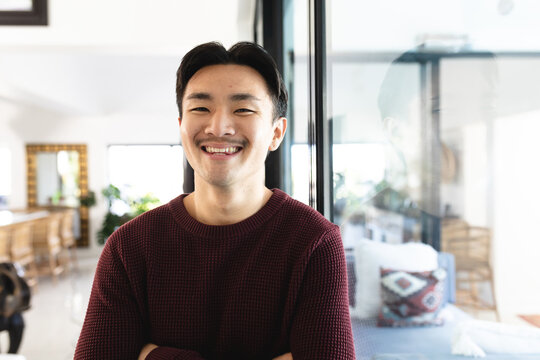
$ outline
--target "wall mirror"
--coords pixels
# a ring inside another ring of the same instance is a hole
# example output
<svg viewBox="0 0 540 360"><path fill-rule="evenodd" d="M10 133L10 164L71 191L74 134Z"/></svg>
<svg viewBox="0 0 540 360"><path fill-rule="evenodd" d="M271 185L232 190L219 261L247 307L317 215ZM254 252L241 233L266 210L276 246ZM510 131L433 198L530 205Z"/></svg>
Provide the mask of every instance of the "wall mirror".
<svg viewBox="0 0 540 360"><path fill-rule="evenodd" d="M29 208L46 208L52 210L69 207L75 209L80 221L76 221L74 231L78 246L88 246L89 234L88 235L89 221L88 207L80 206L80 197L88 195L87 160L87 150L86 145L65 144L30 144L26 146L27 162L27 188L28 198L27 202Z"/></svg>

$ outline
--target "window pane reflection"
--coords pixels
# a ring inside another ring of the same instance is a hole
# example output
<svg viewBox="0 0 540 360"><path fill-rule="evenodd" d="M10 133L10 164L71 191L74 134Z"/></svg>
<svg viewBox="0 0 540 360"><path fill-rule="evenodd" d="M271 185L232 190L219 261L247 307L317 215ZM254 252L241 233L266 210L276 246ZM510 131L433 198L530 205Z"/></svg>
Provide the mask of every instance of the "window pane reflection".
<svg viewBox="0 0 540 360"><path fill-rule="evenodd" d="M290 152L290 188L285 189L296 199L308 205L310 200L311 155L308 143L309 97L308 66L308 11L307 2L302 1L284 0L284 64L283 76L289 92L288 132L290 137L290 145L286 141L283 145L286 151Z"/></svg>
<svg viewBox="0 0 540 360"><path fill-rule="evenodd" d="M540 273L540 265L532 254L540 254L540 242L536 241L540 174L536 159L540 151L537 139L540 127L540 45L528 35L540 32L540 4L532 1L409 1L387 0L372 2L338 0L326 3L328 98L327 106L333 125L334 221L341 226L348 260L352 260L364 242L395 244L410 242L422 242L455 256L457 296L455 308L477 318L526 325L518 315L540 313L540 283L534 274ZM359 339L357 343L367 359L381 350L374 339ZM352 310L354 321L366 329L376 323L376 317L362 317ZM372 330L359 330L365 336L371 336ZM368 299L382 306L382 298ZM420 346L416 352L426 353Z"/></svg>

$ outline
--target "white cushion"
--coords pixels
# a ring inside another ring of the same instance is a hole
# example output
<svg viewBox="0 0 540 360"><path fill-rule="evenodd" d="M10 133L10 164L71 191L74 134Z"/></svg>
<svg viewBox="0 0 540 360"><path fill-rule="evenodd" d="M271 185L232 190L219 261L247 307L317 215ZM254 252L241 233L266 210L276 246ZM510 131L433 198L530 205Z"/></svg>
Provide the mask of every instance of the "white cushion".
<svg viewBox="0 0 540 360"><path fill-rule="evenodd" d="M452 342L452 354L479 357L484 357L486 353L503 354L540 354L540 329L531 327L522 326L477 320L470 320L459 324L454 330Z"/></svg>
<svg viewBox="0 0 540 360"><path fill-rule="evenodd" d="M437 253L431 246L420 243L389 244L366 239L360 239L354 249L356 282L355 291L355 306L350 308L351 316L363 319L376 317L382 305L380 286L380 268L382 267L412 272L427 271L431 271L438 268L438 257Z"/></svg>

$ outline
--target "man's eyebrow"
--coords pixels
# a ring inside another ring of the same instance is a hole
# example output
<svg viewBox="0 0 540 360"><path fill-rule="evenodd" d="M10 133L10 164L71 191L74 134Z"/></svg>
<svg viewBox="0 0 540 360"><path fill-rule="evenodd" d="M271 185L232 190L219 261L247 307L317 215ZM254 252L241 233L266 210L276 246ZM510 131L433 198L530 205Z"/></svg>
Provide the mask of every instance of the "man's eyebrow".
<svg viewBox="0 0 540 360"><path fill-rule="evenodd" d="M251 94L247 93L237 93L239 94L234 94L230 96L230 99L233 101L254 100L252 101L261 101L261 99Z"/></svg>
<svg viewBox="0 0 540 360"><path fill-rule="evenodd" d="M192 93L186 96L186 100L194 99L201 100L211 100L212 98L212 97L209 93L201 92L194 92L196 93Z"/></svg>

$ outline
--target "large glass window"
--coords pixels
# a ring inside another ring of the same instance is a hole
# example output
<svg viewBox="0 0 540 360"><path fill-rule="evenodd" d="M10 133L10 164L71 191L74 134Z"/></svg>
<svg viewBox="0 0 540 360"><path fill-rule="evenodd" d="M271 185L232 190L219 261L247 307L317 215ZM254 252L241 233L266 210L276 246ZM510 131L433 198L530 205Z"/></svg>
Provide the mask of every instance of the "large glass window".
<svg viewBox="0 0 540 360"><path fill-rule="evenodd" d="M288 130L290 140L290 166L295 171L290 171L290 188L290 192L293 197L307 204L310 204L311 157L311 148L308 140L309 136L308 129L310 98L309 100L308 62L309 58L308 29L308 11L307 2L284 0L284 7L284 67L283 75L289 92ZM285 146L289 145L286 141Z"/></svg>
<svg viewBox="0 0 540 360"><path fill-rule="evenodd" d="M325 7L324 32L324 72L316 75L325 81L323 122L330 124L330 145L326 156L330 156L332 184L320 196L331 197L331 220L340 225L348 259L353 258L359 246L366 241L389 244L420 242L431 245L436 250L453 254L456 262L456 307L478 318L523 325L522 314L540 314L540 282L535 274L540 273L540 264L535 258L540 251L536 227L540 194L537 186L540 174L536 159L540 151L537 139L540 128L540 45L531 34L540 33L540 4L533 1L386 0L371 2L347 0L286 2L294 13L294 25L287 28L295 34L293 70L286 72L286 78L292 82L293 129L295 142L291 146L293 178L312 172L313 162L301 160L313 154L307 125L302 125L310 111L299 112L314 95L308 69L311 53L306 51L307 59L303 62L302 47L314 34L305 34L310 13L308 7ZM322 180L318 177L294 185L292 194L300 198Z"/></svg>
<svg viewBox="0 0 540 360"><path fill-rule="evenodd" d="M2 169L2 174L0 177L0 209L8 206L7 205L8 198L11 194L11 154L8 148L0 147L0 169Z"/></svg>
<svg viewBox="0 0 540 360"><path fill-rule="evenodd" d="M158 199L161 204L166 203L182 193L183 181L183 151L181 145L111 145L108 150L109 170L109 182L121 191L123 198L134 200L147 196ZM117 213L122 214L128 211L121 202L116 202L115 206L120 208L112 209Z"/></svg>

